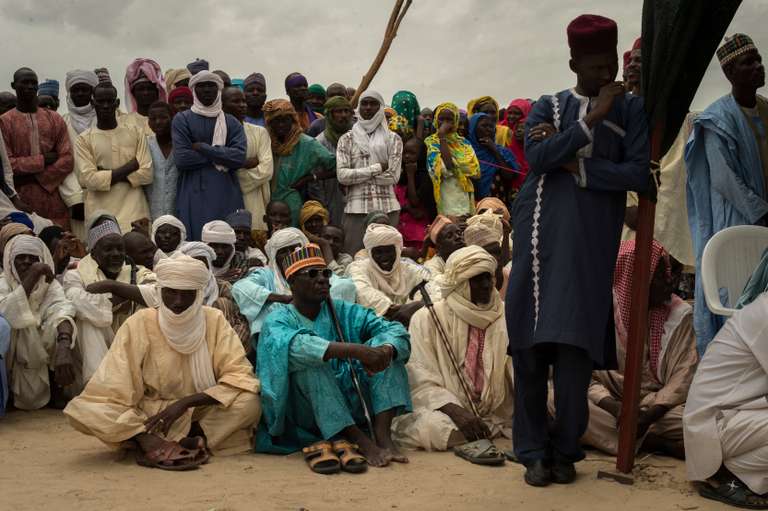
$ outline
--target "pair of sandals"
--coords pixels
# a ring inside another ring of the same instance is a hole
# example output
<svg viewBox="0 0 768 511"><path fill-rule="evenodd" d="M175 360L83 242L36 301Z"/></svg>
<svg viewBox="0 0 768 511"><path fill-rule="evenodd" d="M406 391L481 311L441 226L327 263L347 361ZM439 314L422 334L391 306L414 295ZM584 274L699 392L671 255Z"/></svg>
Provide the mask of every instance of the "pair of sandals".
<svg viewBox="0 0 768 511"><path fill-rule="evenodd" d="M363 455L359 453L359 446L346 440L339 440L332 442L327 440L323 440L302 449L304 457L312 471L321 474L326 475L338 473L342 471L356 474L365 472L367 469L367 460Z"/></svg>
<svg viewBox="0 0 768 511"><path fill-rule="evenodd" d="M474 464L485 466L500 466L505 464L505 454L498 449L493 442L487 439L480 439L453 448L454 454L459 457L468 461Z"/></svg>
<svg viewBox="0 0 768 511"><path fill-rule="evenodd" d="M143 452L140 448L136 454L136 462L141 466L171 471L185 471L197 469L202 465L208 463L210 457L210 453L205 444L204 438L198 436L194 437L187 437L177 442L169 442L157 448L147 452Z"/></svg>

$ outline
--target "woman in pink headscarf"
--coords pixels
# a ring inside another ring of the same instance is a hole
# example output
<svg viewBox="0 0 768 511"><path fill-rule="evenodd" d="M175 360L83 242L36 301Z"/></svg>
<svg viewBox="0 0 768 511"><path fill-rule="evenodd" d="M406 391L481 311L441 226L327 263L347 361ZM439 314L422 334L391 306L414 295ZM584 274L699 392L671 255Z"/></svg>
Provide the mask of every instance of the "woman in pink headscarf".
<svg viewBox="0 0 768 511"><path fill-rule="evenodd" d="M532 103L526 99L519 98L511 101L506 110L505 117L499 124L509 127L513 135L508 147L513 153L520 168L521 174L516 174L511 183L513 189L518 190L522 187L523 183L528 172L528 163L525 157L524 146L524 130L526 119L532 108Z"/></svg>
<svg viewBox="0 0 768 511"><path fill-rule="evenodd" d="M137 58L127 67L124 82L126 105L129 113L121 117L120 122L135 126L148 135L153 134L148 124L148 115L149 107L156 101L167 101L166 85L159 64L153 60L144 58Z"/></svg>

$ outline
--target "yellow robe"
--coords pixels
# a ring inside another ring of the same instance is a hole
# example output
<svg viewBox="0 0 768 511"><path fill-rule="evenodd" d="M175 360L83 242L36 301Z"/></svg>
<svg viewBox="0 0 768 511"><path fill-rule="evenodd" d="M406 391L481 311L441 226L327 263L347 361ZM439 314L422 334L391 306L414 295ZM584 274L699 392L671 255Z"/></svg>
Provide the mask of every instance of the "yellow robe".
<svg viewBox="0 0 768 511"><path fill-rule="evenodd" d="M131 223L142 218L150 218L150 213L143 186L151 183L153 176L152 160L145 137L134 128L120 125L112 130L102 130L94 127L87 130L78 136L76 147L76 158L77 172L85 193L85 218L89 220L95 211L104 210L116 217L122 231L128 233L131 229ZM135 158L139 162L139 169L128 175L127 181L111 184L112 170L125 164Z"/></svg>
<svg viewBox="0 0 768 511"><path fill-rule="evenodd" d="M266 206L270 200L271 193L270 184L273 174L273 161L270 138L266 129L246 122L243 126L245 131L247 142L246 158L258 157L259 164L255 168L241 168L237 172L245 207L252 214L252 230L266 230L267 226L263 219L266 213Z"/></svg>
<svg viewBox="0 0 768 511"><path fill-rule="evenodd" d="M73 427L86 434L94 436L113 447L146 431L144 422L177 400L197 393L194 383L187 356L174 351L166 341L159 327L156 309L144 309L129 318L118 332L107 356L82 393L70 402L64 411ZM209 448L216 454L234 454L251 450L253 428L260 418L259 382L253 375L253 368L247 360L239 339L220 311L203 306L206 319L206 337L217 384L203 392L219 402L219 405L190 409L173 424L166 438L175 442L188 434L193 421L198 422L205 433Z"/></svg>
<svg viewBox="0 0 768 511"><path fill-rule="evenodd" d="M137 112L126 113L118 112L117 118L120 125L130 126L137 129L145 136L153 135L154 133L149 126L148 117L142 115Z"/></svg>

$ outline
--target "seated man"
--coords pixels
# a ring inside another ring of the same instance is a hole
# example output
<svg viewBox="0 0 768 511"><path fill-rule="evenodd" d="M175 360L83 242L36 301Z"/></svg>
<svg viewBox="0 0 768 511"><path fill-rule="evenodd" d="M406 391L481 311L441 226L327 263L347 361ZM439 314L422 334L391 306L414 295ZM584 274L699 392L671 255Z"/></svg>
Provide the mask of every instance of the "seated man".
<svg viewBox="0 0 768 511"><path fill-rule="evenodd" d="M768 294L763 293L754 302L735 312L707 347L692 381L683 416L683 421L687 474L689 480L702 482L699 492L702 496L736 506L768 510L768 443L768 339L766 335L766 318L768 314Z"/></svg>
<svg viewBox="0 0 768 511"><path fill-rule="evenodd" d="M136 230L132 230L124 235L123 238L127 260L129 259L135 264L143 267L149 270L153 270L158 249L150 240L146 235Z"/></svg>
<svg viewBox="0 0 768 511"><path fill-rule="evenodd" d="M213 271L215 276L219 279L234 283L242 278L248 270L248 263L244 254L236 251L237 236L233 228L224 221L218 220L214 220L205 224L202 229L201 236L201 240L212 248L216 254L216 258L213 263Z"/></svg>
<svg viewBox="0 0 768 511"><path fill-rule="evenodd" d="M513 381L511 360L506 351L508 342L502 302L493 282L496 260L480 247L470 246L458 250L449 257L444 272L440 278L443 287L444 298L434 305L436 315L448 337L448 342L463 374L456 374L446 347L428 310L419 310L412 318L409 329L412 340L412 354L407 366L414 405L414 413L397 418L394 427L396 441L401 445L430 450L446 450L470 441L493 438L502 435L511 439L513 407ZM492 447L477 453L469 459L475 463L496 464L504 462L503 455ZM461 379L469 384L470 396L464 391ZM470 399L475 403L480 417L473 414Z"/></svg>
<svg viewBox="0 0 768 511"><path fill-rule="evenodd" d="M345 235L343 230L336 226L328 224L324 226L321 231L321 238L327 241L331 249L333 256L333 260L327 266L337 275L343 277L348 276L347 271L349 266L353 261L352 255L342 252L344 245Z"/></svg>
<svg viewBox="0 0 768 511"><path fill-rule="evenodd" d="M4 273L0 279L0 313L11 326L10 349L7 362L10 373L10 390L17 408L25 410L32 410L44 407L55 393L62 397L61 389L75 384L80 374L80 368L76 367L73 340L75 308L67 298L59 282L54 277L52 256L41 239L25 234L13 237L7 244L3 256ZM49 366L54 372L54 383L49 380Z"/></svg>
<svg viewBox="0 0 768 511"><path fill-rule="evenodd" d="M64 274L63 285L67 297L76 308L77 348L82 358L83 382L87 382L96 370L107 351L117 330L134 311L132 302L114 296L92 293L89 289L90 285L108 279L125 283L140 284L154 280L154 275L150 271L127 263L124 244L120 229L115 218L107 214L97 214L89 227L88 240L89 254L80 260L77 269L69 270Z"/></svg>
<svg viewBox="0 0 768 511"><path fill-rule="evenodd" d="M305 451L312 470L324 473L344 469L351 472L364 471L364 461L346 441L356 444L371 466L386 466L392 461L408 462L391 440L391 424L394 417L411 410L411 402L405 365L410 353L408 334L400 324L386 321L367 308L340 300L330 300L330 280L333 273L327 268L319 247L311 244L285 255L282 264L292 292L292 303L279 306L266 320L258 349L257 370L264 388L264 420L257 432L256 450L260 452L288 452L321 441ZM364 412L353 385L350 370L355 371L370 412L374 430L366 434L358 426L365 423ZM319 451L324 452L319 463L311 458ZM341 463L335 459L334 452L343 452ZM345 338L339 339L338 328Z"/></svg>
<svg viewBox="0 0 768 511"><path fill-rule="evenodd" d="M254 377L239 340L220 312L203 306L203 291L209 280L209 272L202 263L182 254L158 262L157 271L161 300L159 308L143 309L128 320L118 332L112 347L83 393L69 403L64 412L75 429L98 438L112 447L132 440L141 451L136 460L142 465L172 470L191 468L207 460L206 448L217 454L243 453L251 449L252 427L260 418L259 383Z"/></svg>
<svg viewBox="0 0 768 511"><path fill-rule="evenodd" d="M496 259L497 265L495 276L497 289L503 298L509 276L509 272L506 266L509 260L508 253L505 258L503 238L509 233L505 233L503 223L498 215L491 213L486 213L470 217L467 221L467 226L463 233L464 241L467 246L480 246Z"/></svg>
<svg viewBox="0 0 768 511"><path fill-rule="evenodd" d="M287 254L298 248L306 246L308 242L307 238L300 230L290 227L286 227L274 233L266 245L266 249L269 260L269 265L255 270L246 277L235 283L232 289L232 294L241 312L249 320L252 343L256 345L264 321L277 303L292 303L291 289L285 277L282 261ZM344 300L352 303L356 302L356 291L354 283L349 279L334 276L330 280L332 297L337 300Z"/></svg>
<svg viewBox="0 0 768 511"><path fill-rule="evenodd" d="M692 307L673 293L679 281L682 265L670 257L659 243L654 240L652 248L651 268L652 276L649 299L650 334L644 360L640 391L640 410L638 418L638 438L644 449L654 452L662 452L681 459L685 458L682 417L685 403L698 360L693 324ZM618 427L624 383L624 365L631 307L631 288L635 265L635 240L627 240L621 244L614 276L614 311L619 371L595 371L589 390L589 423L582 442L615 456L618 449Z"/></svg>
<svg viewBox="0 0 768 511"><path fill-rule="evenodd" d="M370 256L353 262L348 269L348 273L355 283L358 295L358 303L374 310L378 315L407 325L411 317L424 304L413 296L416 287L430 279L427 271L415 265L405 264L401 261L401 252L403 245L403 238L397 229L388 225L373 223L367 227L363 240L365 248Z"/></svg>
<svg viewBox="0 0 768 511"><path fill-rule="evenodd" d="M227 216L226 221L235 232L236 237L235 248L236 253L240 253L246 259L248 267L257 267L267 265L267 259L263 252L255 246L255 242L252 235L252 216L250 212L246 210L238 210Z"/></svg>
<svg viewBox="0 0 768 511"><path fill-rule="evenodd" d="M424 266L430 273L431 278L435 278L444 272L447 260L452 253L464 246L464 242L459 226L452 221L447 217L442 215L438 215L428 230L428 236L430 241L434 246L436 250L436 254L424 263Z"/></svg>
<svg viewBox="0 0 768 511"><path fill-rule="evenodd" d="M152 223L150 237L152 242L157 246L158 250L155 259L155 263L161 258L170 256L186 241L187 235L185 226L179 219L171 215L162 215Z"/></svg>
<svg viewBox="0 0 768 511"><path fill-rule="evenodd" d="M255 231L254 236L257 247L265 251L265 246L268 239L277 231L283 228L291 226L291 210L287 203L281 201L271 200L266 207L266 212L264 216L264 222L267 227L267 231L259 230Z"/></svg>

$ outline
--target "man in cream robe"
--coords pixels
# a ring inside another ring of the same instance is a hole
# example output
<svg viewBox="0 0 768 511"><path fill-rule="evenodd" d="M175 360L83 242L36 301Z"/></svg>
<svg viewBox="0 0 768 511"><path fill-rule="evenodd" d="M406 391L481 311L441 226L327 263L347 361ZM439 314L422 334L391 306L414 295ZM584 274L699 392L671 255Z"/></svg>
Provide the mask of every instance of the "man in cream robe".
<svg viewBox="0 0 768 511"><path fill-rule="evenodd" d="M97 125L86 130L78 136L76 144L76 172L85 191L85 218L90 218L97 210L105 210L116 217L122 231L126 232L131 229L131 223L142 218L149 218L150 214L143 186L151 183L153 178L152 161L145 137L137 128L117 123L116 112L118 104L117 91L110 85L101 84L94 88L93 102L97 117Z"/></svg>
<svg viewBox="0 0 768 511"><path fill-rule="evenodd" d="M673 293L682 265L672 259L659 242L654 241L652 246L651 269L652 278L649 302L649 341L645 345L640 392L640 410L638 420L639 442L647 451L662 452L680 458L684 457L682 417L685 403L698 361L693 326L693 308ZM617 455L619 433L617 428L624 386L624 368L631 302L631 288L635 265L635 240L628 240L621 243L614 278L614 313L616 326L618 371L595 371L588 393L590 410L588 428L581 441L612 455Z"/></svg>
<svg viewBox="0 0 768 511"><path fill-rule="evenodd" d="M98 438L109 445L116 446L128 440L135 440L143 452L144 462L159 468L172 468L176 466L171 456L163 457L163 450L184 456L179 447L187 449L185 461L199 460L188 441L196 441L199 450L209 448L215 454L233 454L250 451L253 427L260 419L259 381L255 379L240 342L220 311L202 306L203 291L209 280L209 271L203 263L180 253L159 262L157 267L158 283L162 300L159 309L144 309L129 319L119 331L108 354L82 394L70 402L64 412L75 429Z"/></svg>
<svg viewBox="0 0 768 511"><path fill-rule="evenodd" d="M354 261L348 268L348 275L354 280L357 290L358 303L374 310L378 315L407 325L413 313L424 305L413 292L420 283L430 281L429 273L422 267L401 262L401 253L403 246L403 237L397 229L388 225L372 223L367 227L363 240L364 245L369 257Z"/></svg>
<svg viewBox="0 0 768 511"><path fill-rule="evenodd" d="M768 382L768 339L765 326L768 315L768 294L763 293L753 302L733 315L708 346L700 362L689 391L683 418L687 474L691 481L707 481L700 490L703 496L706 492L746 490L750 498L768 493ZM765 510L767 498L759 498Z"/></svg>
<svg viewBox="0 0 768 511"><path fill-rule="evenodd" d="M428 270L432 279L433 279L444 272L447 260L452 253L464 246L464 241L459 226L447 217L443 215L438 215L430 226L428 232L428 237L436 251L435 255L424 263L424 268Z"/></svg>
<svg viewBox="0 0 768 511"><path fill-rule="evenodd" d="M411 320L409 332L413 340L411 358L407 364L414 408L413 413L396 419L394 425L395 439L400 445L431 450L444 450L482 437L491 438L502 435L511 438L513 407L513 381L511 359L506 353L507 335L503 312L503 303L492 283L497 261L480 247L470 246L456 251L448 259L444 273L439 279L445 298L435 304L435 312L449 337L448 341L463 374L457 375L429 311L425 309L419 310ZM481 416L481 421L475 418L459 378L464 379L472 392L472 397ZM479 281L481 276L487 277L484 289Z"/></svg>
<svg viewBox="0 0 768 511"><path fill-rule="evenodd" d="M45 406L51 398L51 386L54 382L49 381L49 369L55 369L56 379L55 384L67 387L75 383L80 371L73 362L76 357L74 353L75 309L71 302L67 299L59 282L53 277L53 259L43 241L25 233L12 238L7 244L3 254L4 273L0 278L0 313L11 325L10 351L7 359L10 372L10 390L17 408L27 410L39 409ZM61 371L64 365L68 366L66 377Z"/></svg>
<svg viewBox="0 0 768 511"><path fill-rule="evenodd" d="M237 175L243 197L245 209L251 213L252 219L252 228L258 230L267 230L264 218L271 194L270 184L273 174L273 160L270 136L264 127L245 122L245 117L247 113L247 106L244 93L237 87L228 87L222 93L222 108L224 112L237 118L243 126L246 138L246 160L243 168L237 170Z"/></svg>
<svg viewBox="0 0 768 511"><path fill-rule="evenodd" d="M134 311L134 306L131 302L114 298L109 294L99 294L90 292L88 287L97 282L110 279L125 283L142 284L154 281L154 274L142 267L134 267L125 263L125 252L124 243L116 220L108 215L97 215L93 221L89 230L88 243L90 254L80 260L76 269L69 270L64 274L63 285L67 297L75 307L76 311L75 317L78 331L77 345L82 358L83 381L87 382L96 370L107 352L116 331Z"/></svg>

